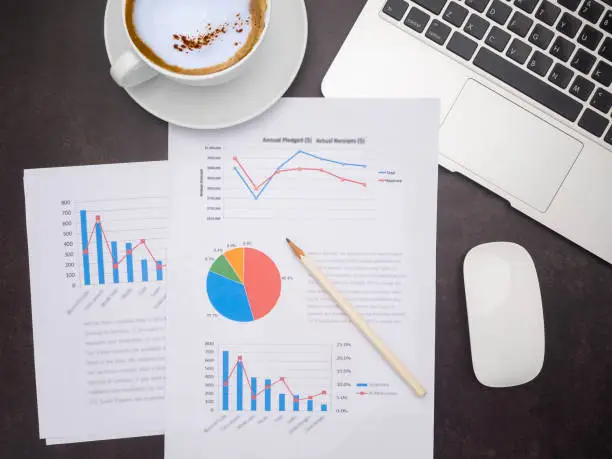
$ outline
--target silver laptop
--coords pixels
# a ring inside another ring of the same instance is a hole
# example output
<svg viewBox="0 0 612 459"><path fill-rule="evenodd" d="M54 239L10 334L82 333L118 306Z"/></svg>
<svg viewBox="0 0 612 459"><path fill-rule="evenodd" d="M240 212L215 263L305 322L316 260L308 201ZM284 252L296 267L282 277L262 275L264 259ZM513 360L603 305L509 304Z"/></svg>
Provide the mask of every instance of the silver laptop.
<svg viewBox="0 0 612 459"><path fill-rule="evenodd" d="M515 208L612 264L612 90L608 89L612 81L612 0L369 0L323 82L322 91L326 97L431 97L441 99L440 164L447 169L461 173L504 198Z"/></svg>

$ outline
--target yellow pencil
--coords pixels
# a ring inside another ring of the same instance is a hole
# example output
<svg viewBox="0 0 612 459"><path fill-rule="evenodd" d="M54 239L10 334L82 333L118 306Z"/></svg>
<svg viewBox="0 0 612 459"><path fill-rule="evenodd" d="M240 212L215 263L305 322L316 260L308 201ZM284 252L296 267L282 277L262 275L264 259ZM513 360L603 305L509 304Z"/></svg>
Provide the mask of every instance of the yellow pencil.
<svg viewBox="0 0 612 459"><path fill-rule="evenodd" d="M363 334L373 346L395 371L415 392L419 397L423 397L426 393L425 389L411 372L387 346L368 324L364 318L357 310L334 286L325 276L321 270L316 265L313 260L309 258L301 248L287 238L288 243L296 256L319 284L345 313L351 321Z"/></svg>

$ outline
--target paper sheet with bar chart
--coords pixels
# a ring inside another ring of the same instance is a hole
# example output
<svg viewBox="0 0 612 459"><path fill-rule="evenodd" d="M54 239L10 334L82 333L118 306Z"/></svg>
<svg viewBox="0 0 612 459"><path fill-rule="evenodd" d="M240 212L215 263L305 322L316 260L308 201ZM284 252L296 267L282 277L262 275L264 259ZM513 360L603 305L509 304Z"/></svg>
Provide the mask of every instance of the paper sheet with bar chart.
<svg viewBox="0 0 612 459"><path fill-rule="evenodd" d="M322 457L433 457L433 393L435 273L435 242L438 108L434 101L374 101L285 99L269 112L240 128L211 132L192 131L171 126L169 151L174 210L170 237L174 267L167 285L175 306L169 313L168 421L165 442L167 459ZM288 248L284 238L291 237L310 254L430 391L427 397L419 400L387 365L306 272Z"/></svg>
<svg viewBox="0 0 612 459"><path fill-rule="evenodd" d="M39 412L40 436L58 442L72 438L104 438L138 434L143 435L163 432L163 406L165 379L166 313L165 309L168 236L168 187L166 163L136 163L130 164L30 170L24 174L31 281L36 373Z"/></svg>

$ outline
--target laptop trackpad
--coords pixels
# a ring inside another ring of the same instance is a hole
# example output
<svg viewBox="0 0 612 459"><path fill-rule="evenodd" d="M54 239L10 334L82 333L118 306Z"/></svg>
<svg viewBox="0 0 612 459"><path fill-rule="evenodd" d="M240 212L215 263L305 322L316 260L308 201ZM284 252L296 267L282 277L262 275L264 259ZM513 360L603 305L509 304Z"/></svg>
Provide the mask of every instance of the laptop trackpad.
<svg viewBox="0 0 612 459"><path fill-rule="evenodd" d="M547 209L583 147L582 143L500 95L470 78L462 90L441 128L440 149L442 155L457 163L488 182L543 213Z"/></svg>

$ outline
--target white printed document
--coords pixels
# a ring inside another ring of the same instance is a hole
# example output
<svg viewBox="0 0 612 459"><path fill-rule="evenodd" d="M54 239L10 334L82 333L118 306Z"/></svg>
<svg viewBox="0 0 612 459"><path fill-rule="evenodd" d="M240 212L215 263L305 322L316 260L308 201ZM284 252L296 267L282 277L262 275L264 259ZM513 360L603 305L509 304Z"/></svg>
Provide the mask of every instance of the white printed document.
<svg viewBox="0 0 612 459"><path fill-rule="evenodd" d="M370 100L284 99L266 114L238 128L216 131L196 131L170 126L169 155L173 212L170 235L172 273L167 282L173 307L168 310L168 359L166 459L245 458L429 458L433 458L436 207L439 104L431 100ZM302 267L285 242L288 236L308 252L339 290L354 304L393 351L429 391L421 399L402 381Z"/></svg>
<svg viewBox="0 0 612 459"><path fill-rule="evenodd" d="M37 393L40 437L49 439L48 444L91 438L100 439L163 433L166 354L166 291L168 227L168 187L167 162L159 162L29 170L24 172Z"/></svg>

